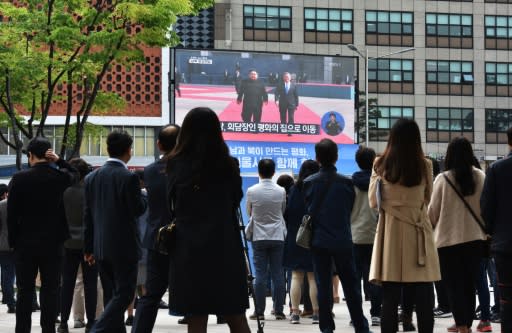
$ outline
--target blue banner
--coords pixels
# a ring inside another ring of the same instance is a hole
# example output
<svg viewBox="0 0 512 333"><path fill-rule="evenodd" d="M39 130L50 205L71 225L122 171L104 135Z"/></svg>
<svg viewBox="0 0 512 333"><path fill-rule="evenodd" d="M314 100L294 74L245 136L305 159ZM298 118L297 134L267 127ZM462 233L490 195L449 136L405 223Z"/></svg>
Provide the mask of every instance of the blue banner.
<svg viewBox="0 0 512 333"><path fill-rule="evenodd" d="M257 173L257 166L259 161L264 158L268 158L273 159L276 164L276 173L284 172L292 170L294 174L298 174L302 162L309 159L315 159L315 152L314 148L315 144L311 143L279 142L260 142L238 141L226 141L232 156L236 157L239 161L242 174L251 173ZM339 174L350 175L359 170L355 160L355 153L359 146L355 144L338 144L338 160L336 166Z"/></svg>

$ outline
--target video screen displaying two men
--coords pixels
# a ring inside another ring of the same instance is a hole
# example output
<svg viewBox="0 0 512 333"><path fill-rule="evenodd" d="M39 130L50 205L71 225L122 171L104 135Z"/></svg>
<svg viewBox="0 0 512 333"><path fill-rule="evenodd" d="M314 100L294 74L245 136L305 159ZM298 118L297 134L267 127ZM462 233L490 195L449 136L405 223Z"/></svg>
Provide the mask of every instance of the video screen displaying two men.
<svg viewBox="0 0 512 333"><path fill-rule="evenodd" d="M269 53L177 49L175 53L175 119L179 125L188 111L197 106L208 106L218 113L225 140L276 142L297 142L314 143L325 137L329 138L339 144L354 144L354 112L356 59L352 57L335 57Z"/></svg>

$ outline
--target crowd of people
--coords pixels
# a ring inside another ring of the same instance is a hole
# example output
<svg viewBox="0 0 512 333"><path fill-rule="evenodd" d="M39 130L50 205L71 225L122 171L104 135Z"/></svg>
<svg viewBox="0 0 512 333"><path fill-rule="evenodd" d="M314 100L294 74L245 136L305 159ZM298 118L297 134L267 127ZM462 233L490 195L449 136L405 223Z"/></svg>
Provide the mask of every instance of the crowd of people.
<svg viewBox="0 0 512 333"><path fill-rule="evenodd" d="M260 181L245 192L248 222L243 234L251 242L255 271L254 288L250 288L248 260L240 231L239 208L243 193L239 166L223 139L218 117L210 108L192 108L181 125L167 125L160 130L157 145L163 157L136 173L128 169L133 139L127 132L115 131L107 136L108 161L95 170L80 157L67 162L54 153L49 141L41 136L31 140L25 150L31 167L14 174L8 186L0 186L0 255L2 295L10 313L16 313L15 333L30 333L37 275L40 279L41 328L43 333L67 333L78 274L85 298L86 332L126 333L126 324L132 325L132 333L152 332L163 294L169 289L169 313L183 317L190 333L206 333L209 314L215 314L219 323L227 323L231 332L250 333L246 313L251 295L256 303L248 319L265 320L268 288L274 301L270 313L278 320L289 319L295 325L310 319L324 333L334 332L333 304L338 301L332 278L337 277L341 283L354 330L358 333L370 332L371 326L380 326L381 333L396 332L401 321L405 332L416 330L411 314L416 311L418 333L433 333L435 317L453 316L454 322L448 332L492 332L491 321L501 322L502 332L512 332L511 273L512 226L507 216L512 184L512 128L507 131L510 154L483 172L466 137L454 138L448 146L443 173L436 161L424 157L418 125L411 119L400 119L392 127L386 149L378 156L370 147L360 147L354 157L360 169L350 177L337 173L338 145L328 138L315 144L315 160L304 160L297 179L283 174L274 182L276 167L273 159L262 158L257 165ZM312 237L307 249L296 244L296 237L307 214L312 222ZM157 241L162 226L166 231L172 223L173 234L165 249ZM496 308L491 312L487 272L496 272L489 278L494 288ZM363 312L363 293L371 303L369 321ZM205 282L204 272L215 272ZM134 299L138 304L133 316ZM14 296L14 278L18 291ZM476 314L481 321L473 324Z"/></svg>

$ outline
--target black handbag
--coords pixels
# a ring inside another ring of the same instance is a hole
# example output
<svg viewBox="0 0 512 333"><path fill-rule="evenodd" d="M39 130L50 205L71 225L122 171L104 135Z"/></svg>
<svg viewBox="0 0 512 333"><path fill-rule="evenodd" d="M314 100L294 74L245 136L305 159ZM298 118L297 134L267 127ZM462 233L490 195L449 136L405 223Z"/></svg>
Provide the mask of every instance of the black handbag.
<svg viewBox="0 0 512 333"><path fill-rule="evenodd" d="M491 243L492 239L490 235L488 233L486 228L484 224L478 217L471 207L470 206L466 201L463 196L458 190L455 186L446 175L447 174L443 174L444 177L448 183L454 190L460 198L473 217L474 219L480 227L482 231L486 234L486 240L484 240L483 257L486 258L490 258L491 256Z"/></svg>
<svg viewBox="0 0 512 333"><path fill-rule="evenodd" d="M174 218L170 223L160 228L158 231L156 239L156 250L160 253L166 255L170 254L175 247L176 239L176 224Z"/></svg>
<svg viewBox="0 0 512 333"><path fill-rule="evenodd" d="M159 228L155 242L155 247L158 252L162 254L167 255L171 253L175 247L176 243L176 218L174 217L171 222L164 226ZM171 216L173 216L172 212L174 211L174 203L171 199L170 208Z"/></svg>

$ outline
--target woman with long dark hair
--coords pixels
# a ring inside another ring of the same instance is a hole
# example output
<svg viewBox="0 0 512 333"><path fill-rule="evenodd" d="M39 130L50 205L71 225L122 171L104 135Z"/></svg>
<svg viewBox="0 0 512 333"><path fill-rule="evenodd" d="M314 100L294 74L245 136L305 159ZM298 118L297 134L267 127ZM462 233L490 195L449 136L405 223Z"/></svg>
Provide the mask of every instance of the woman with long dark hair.
<svg viewBox="0 0 512 333"><path fill-rule="evenodd" d="M432 295L433 291L432 282L440 279L438 255L434 244L432 227L427 215L427 209L432 189L432 164L424 155L421 146L420 132L415 120L399 119L392 127L386 149L381 156L375 160L368 194L371 207L380 207L379 218L372 256L370 272L370 282L382 284L381 333L396 332L398 326L397 307L400 302L402 288L410 289L414 295L418 322L418 332L423 333L432 333L434 324Z"/></svg>
<svg viewBox="0 0 512 333"><path fill-rule="evenodd" d="M442 173L435 179L432 197L428 211L431 222L434 227L434 236L438 250L443 280L447 287L450 303L456 326L449 328L449 331L464 333L469 332L473 320L475 308L475 282L477 278L483 253L483 240L487 238L464 201L469 205L478 219L482 221L480 217L480 198L483 188L485 174L474 166L474 157L471 144L465 137L457 137L452 140L447 149L445 163L446 171ZM459 195L463 195L463 200Z"/></svg>
<svg viewBox="0 0 512 333"><path fill-rule="evenodd" d="M244 333L250 332L245 315L248 305L248 292L246 268L236 212L243 194L239 169L235 161L229 154L229 150L223 139L217 115L209 108L193 108L185 117L174 149L169 156L167 169L169 185L168 194L170 209L176 220L176 247L171 251L170 290L170 311L187 316L188 333L206 333L208 314L223 315L230 328L231 332Z"/></svg>
<svg viewBox="0 0 512 333"><path fill-rule="evenodd" d="M319 322L318 312L317 289L313 271L313 265L311 251L303 248L296 245L296 236L303 217L306 213L303 189L304 180L309 176L318 172L320 167L317 161L311 160L305 160L301 166L296 184L291 188L285 213L285 219L287 226L287 235L285 241L283 266L288 270L292 271L290 292L291 308L292 312L291 317L291 324L298 324L300 321L300 312L299 307L301 295L301 291L305 275L307 276L309 287L309 294L313 310L312 320L315 325Z"/></svg>

